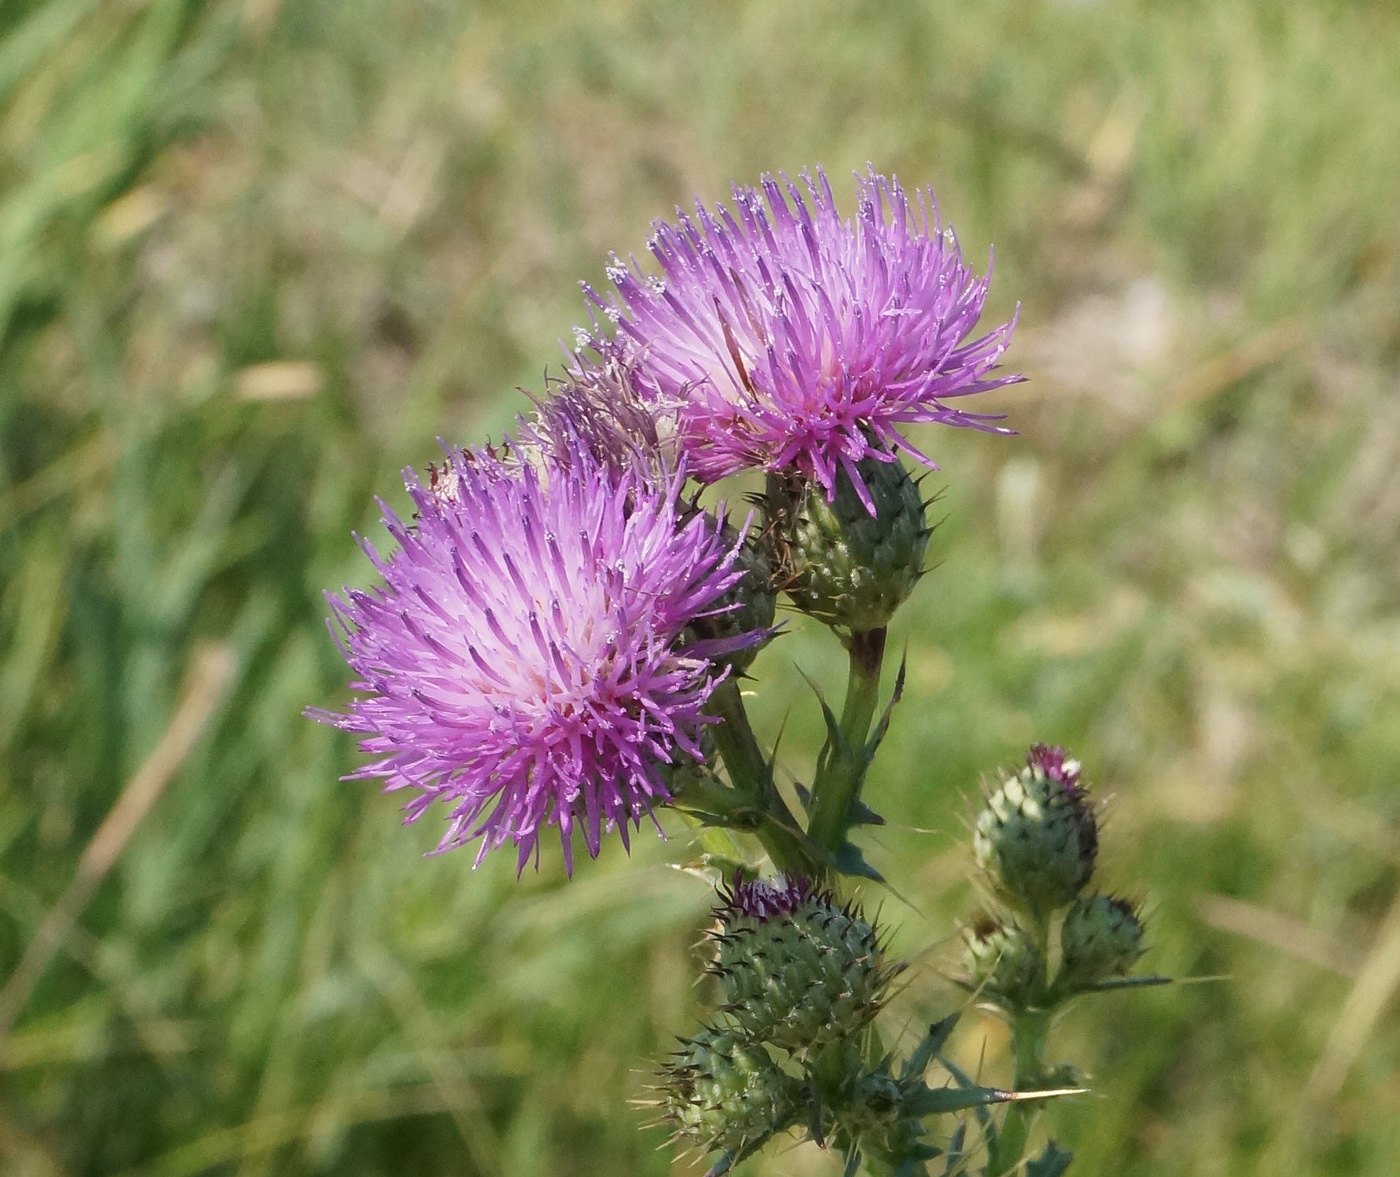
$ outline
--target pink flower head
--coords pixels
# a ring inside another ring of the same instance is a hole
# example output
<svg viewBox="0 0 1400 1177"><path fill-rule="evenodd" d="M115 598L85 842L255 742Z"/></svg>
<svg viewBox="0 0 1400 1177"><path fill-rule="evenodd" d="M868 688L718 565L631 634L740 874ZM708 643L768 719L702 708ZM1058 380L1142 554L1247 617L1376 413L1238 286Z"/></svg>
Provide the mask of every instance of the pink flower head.
<svg viewBox="0 0 1400 1177"><path fill-rule="evenodd" d="M607 299L585 286L587 298L616 328L579 331L579 343L606 362L630 368L637 389L663 414L672 415L676 443L695 477L708 482L748 469L797 469L834 495L838 470L844 469L873 513L855 464L865 456L891 461L900 448L932 467L900 434L898 426L929 421L1008 434L996 415L967 412L948 402L1021 380L1017 375L993 376L1016 321L974 338L989 283L964 264L952 231L941 228L931 192L918 191L914 207L896 181L873 173L857 178L859 200L855 221L840 218L826 176L819 168L814 178L804 170L801 185L764 176L761 191L735 187L733 209L696 202L694 219L678 210L677 225L657 221L650 247L662 272L653 278L614 259L608 273L618 293Z"/></svg>
<svg viewBox="0 0 1400 1177"><path fill-rule="evenodd" d="M412 789L406 820L416 820L440 798L451 810L439 851L480 839L477 862L496 845L514 843L522 871L546 826L557 826L569 871L576 827L590 855L597 856L603 830L617 826L627 844L627 827L669 800L663 769L682 758L699 759L703 706L723 673L711 660L760 636L708 642L679 641L689 623L711 611L742 574L714 519L688 509L679 498L684 472L665 477L610 466L575 440L553 454L457 450L428 487L406 475L418 518L408 525L384 506L384 522L398 548L385 558L363 544L384 585L328 596L358 694L345 715L313 710L312 716L363 736L360 747L378 758L353 776L384 778L386 790Z"/></svg>

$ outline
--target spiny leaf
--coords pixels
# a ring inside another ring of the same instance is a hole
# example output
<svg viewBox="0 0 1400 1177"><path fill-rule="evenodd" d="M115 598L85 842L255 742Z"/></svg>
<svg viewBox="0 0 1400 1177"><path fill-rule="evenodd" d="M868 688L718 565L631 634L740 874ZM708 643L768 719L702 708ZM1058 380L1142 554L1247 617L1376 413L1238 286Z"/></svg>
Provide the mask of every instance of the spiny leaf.
<svg viewBox="0 0 1400 1177"><path fill-rule="evenodd" d="M945 1177L948 1177L962 1169L966 1156L964 1149L967 1129L967 1121L960 1121L950 1138L947 1150L944 1171Z"/></svg>
<svg viewBox="0 0 1400 1177"><path fill-rule="evenodd" d="M994 1147L997 1133L995 1125L985 1105L975 1105L973 1109L989 1147ZM946 1057L939 1057L939 1063L952 1077L955 1083L966 1089L974 1090L979 1087L968 1075Z"/></svg>
<svg viewBox="0 0 1400 1177"><path fill-rule="evenodd" d="M873 760L875 754L888 731L894 709L901 699L906 679L907 665L907 654L902 657L892 694L879 721L864 748L867 765Z"/></svg>
<svg viewBox="0 0 1400 1177"><path fill-rule="evenodd" d="M1086 1093L1084 1088L1061 1088L1044 1091L1016 1092L993 1088L953 1086L926 1090L913 1094L904 1104L913 1115L936 1114L988 1106L994 1104L1043 1099Z"/></svg>
<svg viewBox="0 0 1400 1177"><path fill-rule="evenodd" d="M960 1017L959 1012L955 1012L932 1024L927 1033L903 1064L901 1075L902 1079L919 1077L924 1074L945 1045Z"/></svg>
<svg viewBox="0 0 1400 1177"><path fill-rule="evenodd" d="M833 864L839 872L848 876L866 878L884 885L888 885L882 875L871 865L866 860L861 850L853 842L845 841L833 858Z"/></svg>
<svg viewBox="0 0 1400 1177"><path fill-rule="evenodd" d="M1117 978L1104 981L1085 988L1080 992L1087 993L1106 992L1123 989L1154 987L1176 983L1178 978L1157 975Z"/></svg>
<svg viewBox="0 0 1400 1177"><path fill-rule="evenodd" d="M853 798L849 807L847 823L848 827L854 827L860 825L882 826L886 824L884 817L870 807L858 797Z"/></svg>
<svg viewBox="0 0 1400 1177"><path fill-rule="evenodd" d="M827 739L818 757L816 779L821 781L825 776L833 757L848 761L854 759L854 750L840 728L839 720L827 702L820 688L805 672L798 668L799 672L814 692L821 708L827 732Z"/></svg>

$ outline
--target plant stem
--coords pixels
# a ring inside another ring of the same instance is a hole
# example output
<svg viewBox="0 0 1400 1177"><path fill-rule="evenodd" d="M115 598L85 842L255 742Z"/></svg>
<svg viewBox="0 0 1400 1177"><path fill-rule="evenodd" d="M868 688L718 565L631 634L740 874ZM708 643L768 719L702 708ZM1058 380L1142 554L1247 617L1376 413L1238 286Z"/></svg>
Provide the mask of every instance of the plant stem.
<svg viewBox="0 0 1400 1177"><path fill-rule="evenodd" d="M845 748L834 748L830 740L813 786L809 832L812 838L834 853L846 842L853 802L858 798L866 770L866 742L878 702L880 681L887 631L882 628L852 634L848 645L849 659L848 686L839 725Z"/></svg>
<svg viewBox="0 0 1400 1177"><path fill-rule="evenodd" d="M1031 932L1038 948L1039 974L1034 986L1035 1004L1016 1013L1012 1023L1012 1044L1014 1059L1014 1091L1027 1091L1043 1084L1046 1069L1044 1059L1045 1045L1053 1011L1048 1000L1048 954L1050 927L1048 915L1033 915ZM1034 1120L1039 1110L1039 1103L1018 1102L1009 1107L994 1143L989 1144L987 1177L1002 1177L1014 1170L1023 1158Z"/></svg>
<svg viewBox="0 0 1400 1177"><path fill-rule="evenodd" d="M722 721L710 729L733 785L754 817L752 829L777 869L785 873L797 872L815 880L824 872L803 847L797 822L776 788L769 764L752 730L737 683L731 680L720 683L711 696L708 709Z"/></svg>
<svg viewBox="0 0 1400 1177"><path fill-rule="evenodd" d="M1014 1089L1018 1091L1033 1089L1044 1077L1044 1047L1050 1019L1049 1010L1034 1009L1021 1012L1013 1022L1013 1049L1015 1061ZM1039 1108L1038 1103L1019 1102L1009 1106L993 1147L989 1148L987 1177L1000 1177L1013 1171L1023 1158L1033 1122Z"/></svg>

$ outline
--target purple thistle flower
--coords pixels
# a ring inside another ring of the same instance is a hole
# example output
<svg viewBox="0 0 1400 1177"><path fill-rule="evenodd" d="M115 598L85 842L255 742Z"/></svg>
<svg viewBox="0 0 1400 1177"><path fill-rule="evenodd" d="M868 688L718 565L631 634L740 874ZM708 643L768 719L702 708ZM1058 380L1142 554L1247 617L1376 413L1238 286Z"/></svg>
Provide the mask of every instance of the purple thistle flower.
<svg viewBox="0 0 1400 1177"><path fill-rule="evenodd" d="M1049 746L1043 743L1037 743L1031 747L1026 758L1029 767L1041 770L1047 777L1065 786L1067 790L1074 792L1086 792L1080 784L1082 769L1080 761L1070 757L1066 749L1060 746Z"/></svg>
<svg viewBox="0 0 1400 1177"><path fill-rule="evenodd" d="M514 457L487 450L455 452L426 489L410 471L406 483L418 514L410 526L383 505L385 525L399 548L386 558L361 543L385 583L380 588L328 596L360 693L344 714L310 710L312 717L364 736L360 748L379 758L352 776L384 778L386 791L416 790L404 811L413 822L440 798L451 810L439 852L481 838L477 859L508 840L519 847L518 869L523 870L545 826L557 826L570 872L574 829L580 827L588 854L597 856L604 828L625 828L670 799L662 771L680 758L701 759L702 707L724 672L709 661L759 636L678 645L684 627L713 609L742 573L715 520L687 509L680 499L683 472L657 480L640 469L610 471L577 439L548 458L514 446Z"/></svg>
<svg viewBox="0 0 1400 1177"><path fill-rule="evenodd" d="M844 469L873 513L855 464L867 455L889 462L900 448L934 469L936 464L912 448L896 427L925 421L1009 433L991 423L1001 416L967 412L945 402L1019 381L1019 375L992 376L1015 328L1015 318L973 339L990 278L979 278L964 264L954 236L940 226L932 193L917 193L917 212L897 182L873 172L858 178L859 205L854 223L840 218L825 174L819 167L815 178L803 171L804 187L765 175L761 191L734 187L735 212L719 204L712 213L697 199L694 219L678 210L678 226L656 221L650 248L663 272L651 278L613 258L608 274L618 293L608 300L585 285L586 296L616 330L578 331L579 342L606 361L632 367L637 389L663 413L674 412L677 443L695 477L708 482L748 469L797 469L834 495L838 470Z"/></svg>
<svg viewBox="0 0 1400 1177"><path fill-rule="evenodd" d="M551 394L536 401L533 417L518 420L517 443L527 450L551 456L553 461L569 462L569 454L584 450L601 466L615 473L639 468L660 476L677 465L660 433L665 420L635 390L631 372L618 364L577 368L565 380L552 381Z"/></svg>

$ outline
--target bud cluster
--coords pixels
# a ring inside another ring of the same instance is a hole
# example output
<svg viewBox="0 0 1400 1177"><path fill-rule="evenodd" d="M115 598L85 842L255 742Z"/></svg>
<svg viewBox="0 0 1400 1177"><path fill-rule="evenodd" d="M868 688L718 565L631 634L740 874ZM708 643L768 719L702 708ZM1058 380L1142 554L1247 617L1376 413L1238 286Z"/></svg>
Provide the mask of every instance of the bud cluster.
<svg viewBox="0 0 1400 1177"><path fill-rule="evenodd" d="M708 1151L720 1149L737 1159L779 1131L812 1121L817 1108L812 1076L816 1056L830 1048L841 1055L880 1011L903 964L888 961L877 927L852 903L838 903L834 895L797 876L778 876L770 880L736 881L716 910L716 923L706 937L714 949L708 972L718 981L723 996L713 1025L683 1044L661 1070L661 1106L677 1137ZM871 1106L869 1083L849 1084L861 1107Z"/></svg>
<svg viewBox="0 0 1400 1177"><path fill-rule="evenodd" d="M1004 780L988 797L974 824L974 855L1003 910L984 915L966 931L965 963L968 985L989 1003L1014 1016L1049 1009L1069 997L1126 975L1143 953L1143 925L1136 907L1126 899L1100 894L1082 894L1093 878L1098 848L1098 822L1077 762L1061 748L1037 744L1028 754L1026 767ZM1052 952L1056 924L1058 928L1058 954ZM1049 971L1058 955L1058 971Z"/></svg>

